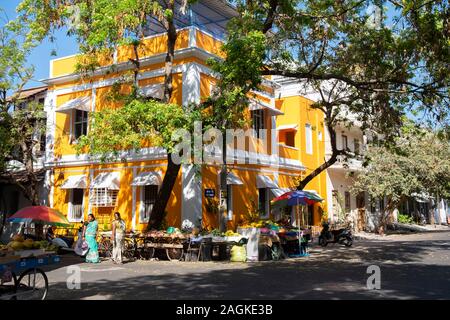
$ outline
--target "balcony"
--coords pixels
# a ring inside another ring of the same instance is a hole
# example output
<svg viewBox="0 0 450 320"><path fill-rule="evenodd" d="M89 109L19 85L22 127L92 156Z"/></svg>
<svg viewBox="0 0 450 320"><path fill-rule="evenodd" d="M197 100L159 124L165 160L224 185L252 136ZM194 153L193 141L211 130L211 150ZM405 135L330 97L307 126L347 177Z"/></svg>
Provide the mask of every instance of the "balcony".
<svg viewBox="0 0 450 320"><path fill-rule="evenodd" d="M279 156L282 158L293 159L298 160L299 158L299 149L294 147L287 146L283 144L278 144L279 150Z"/></svg>
<svg viewBox="0 0 450 320"><path fill-rule="evenodd" d="M333 170L348 171L362 171L363 167L363 157L359 155L351 154L350 157L340 156L338 156L337 161L336 163L332 165L329 169Z"/></svg>

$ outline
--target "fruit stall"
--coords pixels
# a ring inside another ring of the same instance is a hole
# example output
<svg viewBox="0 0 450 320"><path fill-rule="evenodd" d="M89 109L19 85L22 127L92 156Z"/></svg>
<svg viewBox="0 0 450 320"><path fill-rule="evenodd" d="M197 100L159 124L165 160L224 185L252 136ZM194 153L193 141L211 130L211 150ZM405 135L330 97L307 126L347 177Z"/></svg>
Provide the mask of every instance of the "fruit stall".
<svg viewBox="0 0 450 320"><path fill-rule="evenodd" d="M55 264L60 262L60 257L56 254L53 246L46 241L34 241L31 239L25 239L20 235L15 235L7 245L0 245L0 300L8 299L13 299L42 300L46 298L48 291L48 279L44 271L40 267L48 265Z"/></svg>
<svg viewBox="0 0 450 320"><path fill-rule="evenodd" d="M301 247L305 248L307 243L312 241L311 233L311 229L307 228L303 228L299 229L287 223L281 222L276 223L270 220L260 220L260 221L249 223L238 227L238 233L248 238L247 249L247 261L277 260L288 257L298 256L302 254Z"/></svg>
<svg viewBox="0 0 450 320"><path fill-rule="evenodd" d="M161 251L165 252L166 256L170 261L175 260L180 260L183 258L185 243L188 237L178 229L172 227L165 231L151 231L144 233L139 237L143 237L143 246L142 251L145 252L145 256L150 259L154 257L156 251Z"/></svg>

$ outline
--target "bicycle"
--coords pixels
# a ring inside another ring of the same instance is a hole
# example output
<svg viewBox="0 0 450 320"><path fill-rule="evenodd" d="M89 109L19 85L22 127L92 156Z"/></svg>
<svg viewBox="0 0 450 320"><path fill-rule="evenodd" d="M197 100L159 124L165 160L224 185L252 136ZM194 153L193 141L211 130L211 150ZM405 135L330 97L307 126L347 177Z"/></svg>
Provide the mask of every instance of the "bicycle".
<svg viewBox="0 0 450 320"><path fill-rule="evenodd" d="M108 234L108 236L104 234L100 234L100 238L98 241L98 247L99 255L105 258L110 258L112 257L112 253L113 247L110 236Z"/></svg>

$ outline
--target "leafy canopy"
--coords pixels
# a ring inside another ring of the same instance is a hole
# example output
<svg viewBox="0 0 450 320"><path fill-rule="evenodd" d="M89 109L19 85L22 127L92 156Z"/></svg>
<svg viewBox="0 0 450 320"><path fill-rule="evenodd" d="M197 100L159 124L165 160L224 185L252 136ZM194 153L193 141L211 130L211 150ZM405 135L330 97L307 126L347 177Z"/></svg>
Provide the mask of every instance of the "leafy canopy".
<svg viewBox="0 0 450 320"><path fill-rule="evenodd" d="M386 197L395 203L399 203L401 200L414 194L427 193L431 195L437 195L443 198L450 198L450 142L431 130L415 127L410 124L403 127L401 136L397 137L391 145L379 145L371 146L366 155L368 165L361 174L357 176L353 189L357 192L366 190L374 198L382 198Z"/></svg>
<svg viewBox="0 0 450 320"><path fill-rule="evenodd" d="M125 104L123 107L115 109L106 109L92 113L90 113L90 124L89 135L81 137L76 147L78 153L86 151L86 146L91 155L100 157L103 161L111 158L115 158L124 150L132 150L139 151L145 141L151 142L152 146L156 146L165 148L169 154L173 151L178 141L172 139L172 135L176 130L183 129L193 132L194 121L200 120L201 115L198 110L190 107L183 108L175 104L167 104L152 100L143 100L135 99Z"/></svg>

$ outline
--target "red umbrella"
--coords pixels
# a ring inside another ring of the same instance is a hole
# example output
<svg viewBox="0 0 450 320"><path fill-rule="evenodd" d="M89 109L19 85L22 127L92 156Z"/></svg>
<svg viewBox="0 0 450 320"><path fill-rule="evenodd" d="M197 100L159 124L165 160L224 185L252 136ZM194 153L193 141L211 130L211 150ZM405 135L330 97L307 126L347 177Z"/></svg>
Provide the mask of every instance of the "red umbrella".
<svg viewBox="0 0 450 320"><path fill-rule="evenodd" d="M62 213L55 209L50 208L45 206L29 206L31 207L26 207L18 211L10 217L7 221L10 222L24 222L44 224L48 225L63 226L70 226L70 223L67 219Z"/></svg>

